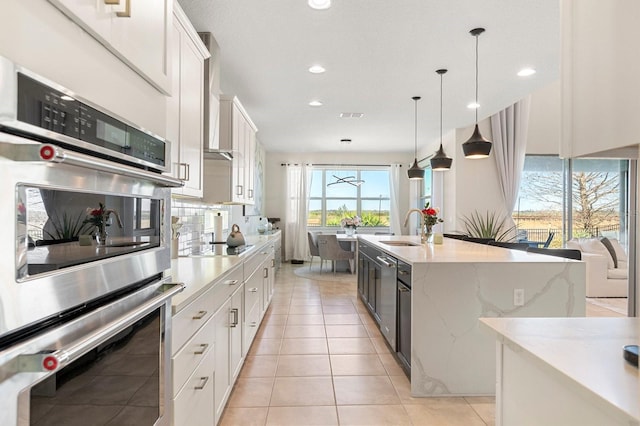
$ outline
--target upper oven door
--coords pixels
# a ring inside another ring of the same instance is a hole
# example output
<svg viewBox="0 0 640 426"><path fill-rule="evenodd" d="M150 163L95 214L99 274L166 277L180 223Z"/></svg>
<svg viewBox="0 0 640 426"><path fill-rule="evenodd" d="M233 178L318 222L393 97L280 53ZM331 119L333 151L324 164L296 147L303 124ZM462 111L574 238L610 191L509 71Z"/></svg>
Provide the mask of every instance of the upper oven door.
<svg viewBox="0 0 640 426"><path fill-rule="evenodd" d="M0 133L0 187L5 197L5 208L0 209L0 217L5 225L4 237L0 241L0 251L6 256L0 277L0 336L68 310L158 274L170 268L170 187L181 183L165 176L76 153L64 151L54 146L30 142L18 137Z"/></svg>

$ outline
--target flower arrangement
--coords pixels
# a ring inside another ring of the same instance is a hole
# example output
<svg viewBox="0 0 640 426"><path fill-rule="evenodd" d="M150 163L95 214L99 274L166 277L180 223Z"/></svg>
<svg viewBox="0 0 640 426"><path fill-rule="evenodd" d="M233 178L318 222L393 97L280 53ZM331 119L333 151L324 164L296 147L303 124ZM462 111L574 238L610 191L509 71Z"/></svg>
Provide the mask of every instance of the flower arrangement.
<svg viewBox="0 0 640 426"><path fill-rule="evenodd" d="M23 202L19 201L17 205L17 222L20 223L26 223L26 208Z"/></svg>
<svg viewBox="0 0 640 426"><path fill-rule="evenodd" d="M116 218L119 228L123 227L122 223L117 211L110 209L106 209L105 205L100 202L98 209L90 207L86 209L87 215L82 224L89 224L95 226L99 244L104 244L107 236L106 230L106 226L110 226L110 215L113 214Z"/></svg>
<svg viewBox="0 0 640 426"><path fill-rule="evenodd" d="M424 225L429 228L439 223L442 223L444 219L438 218L439 209L431 207L429 201L425 205L424 209L422 209L422 213L424 218Z"/></svg>
<svg viewBox="0 0 640 426"><path fill-rule="evenodd" d="M354 229L358 227L361 223L361 219L358 215L351 217L346 217L341 220L341 223L342 227L347 228L352 228Z"/></svg>

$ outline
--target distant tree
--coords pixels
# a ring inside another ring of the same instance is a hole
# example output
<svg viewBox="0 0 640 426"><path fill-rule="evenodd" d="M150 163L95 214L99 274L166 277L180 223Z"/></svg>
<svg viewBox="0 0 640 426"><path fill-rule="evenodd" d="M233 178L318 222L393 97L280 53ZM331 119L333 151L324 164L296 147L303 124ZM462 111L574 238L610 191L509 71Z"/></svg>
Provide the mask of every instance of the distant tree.
<svg viewBox="0 0 640 426"><path fill-rule="evenodd" d="M619 187L619 175L605 172L574 172L572 178L572 198L574 213L573 219L575 226L584 231L589 231L617 215L617 211ZM550 208L556 207L558 209L562 208L563 193L562 172L526 172L523 178L522 193L526 198L546 204Z"/></svg>

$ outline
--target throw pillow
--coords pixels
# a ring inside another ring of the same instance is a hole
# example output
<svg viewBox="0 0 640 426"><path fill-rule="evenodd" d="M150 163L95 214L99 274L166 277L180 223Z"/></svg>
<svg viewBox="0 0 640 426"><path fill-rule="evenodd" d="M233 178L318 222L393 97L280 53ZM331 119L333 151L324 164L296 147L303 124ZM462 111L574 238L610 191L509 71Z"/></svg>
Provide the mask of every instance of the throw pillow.
<svg viewBox="0 0 640 426"><path fill-rule="evenodd" d="M610 254L613 260L614 268L618 268L618 261L617 257L616 252L611 242L608 238L604 237L603 236L600 240L605 247L606 247Z"/></svg>
<svg viewBox="0 0 640 426"><path fill-rule="evenodd" d="M601 241L597 239L593 238L593 239L584 240L581 244L583 252L590 253L599 254L605 257L608 261L608 269L613 269L614 267L613 259L609 252Z"/></svg>

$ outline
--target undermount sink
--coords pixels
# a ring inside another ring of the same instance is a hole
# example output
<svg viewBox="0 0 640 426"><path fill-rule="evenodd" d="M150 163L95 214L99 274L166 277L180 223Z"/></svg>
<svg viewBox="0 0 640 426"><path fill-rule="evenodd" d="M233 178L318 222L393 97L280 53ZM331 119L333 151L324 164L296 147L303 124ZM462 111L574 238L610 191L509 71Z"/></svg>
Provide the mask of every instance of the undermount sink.
<svg viewBox="0 0 640 426"><path fill-rule="evenodd" d="M380 241L380 243L392 246L420 246L420 244L406 241Z"/></svg>

